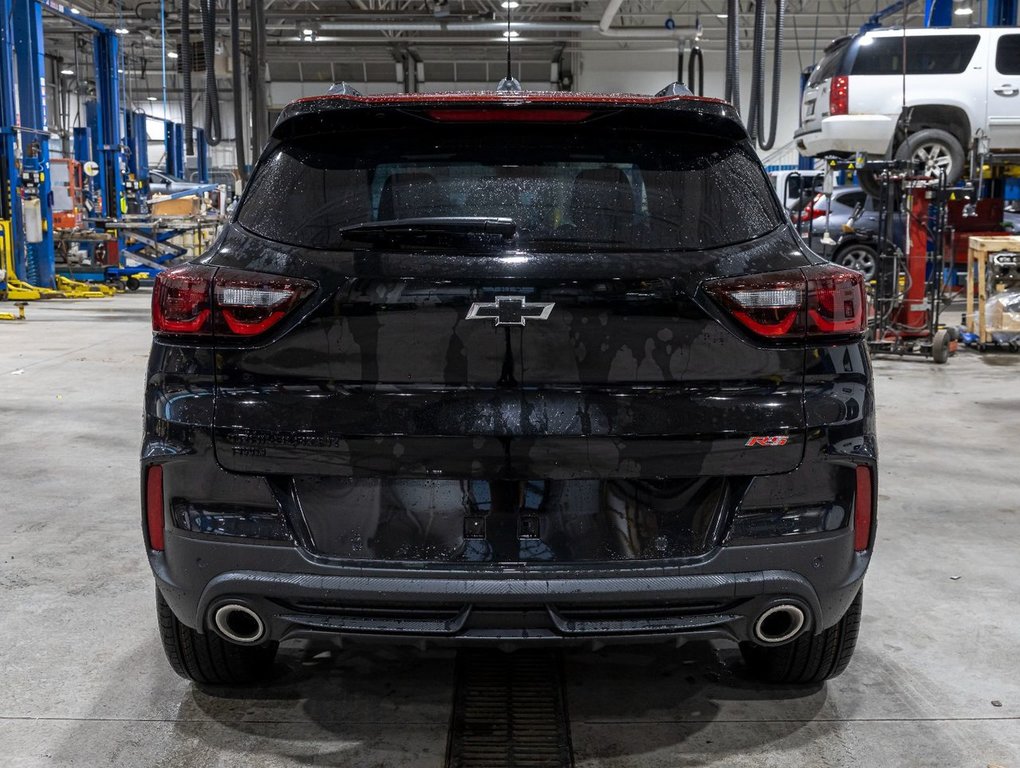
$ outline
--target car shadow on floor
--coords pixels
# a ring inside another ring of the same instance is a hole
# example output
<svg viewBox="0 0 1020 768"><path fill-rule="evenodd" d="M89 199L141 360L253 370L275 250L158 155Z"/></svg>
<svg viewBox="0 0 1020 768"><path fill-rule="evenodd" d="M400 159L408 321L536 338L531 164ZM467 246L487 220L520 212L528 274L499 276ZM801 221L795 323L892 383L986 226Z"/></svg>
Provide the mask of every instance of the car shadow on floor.
<svg viewBox="0 0 1020 768"><path fill-rule="evenodd" d="M309 644L282 649L273 680L265 686L241 690L191 687L180 703L175 731L187 741L204 742L206 749L222 748L231 741L242 742L267 765L302 763L334 765L394 765L441 766L455 687L455 652L380 645L352 646L339 651L329 644ZM760 738L759 745L789 736L814 717L826 702L825 687L769 688L745 676L738 652L706 643L690 643L678 649L664 646L612 647L597 651L561 651L569 713L574 727L575 751L587 757L625 757L660 751L684 751L684 743L726 712L726 717L768 720L769 728L749 729L743 740ZM604 734L648 724L638 739L589 740L593 728ZM719 744L719 756L724 758L728 747Z"/></svg>

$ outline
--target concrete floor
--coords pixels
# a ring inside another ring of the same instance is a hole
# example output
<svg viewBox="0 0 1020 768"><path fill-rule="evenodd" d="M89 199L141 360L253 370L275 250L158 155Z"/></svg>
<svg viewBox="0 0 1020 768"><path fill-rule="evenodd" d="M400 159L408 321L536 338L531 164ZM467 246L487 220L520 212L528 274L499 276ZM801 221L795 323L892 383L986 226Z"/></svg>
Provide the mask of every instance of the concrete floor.
<svg viewBox="0 0 1020 768"><path fill-rule="evenodd" d="M0 766L442 766L452 693L453 655L380 649L320 653L318 648L289 648L280 658L289 668L274 685L236 698L213 698L174 676L164 659L155 631L152 588L139 531L137 454L140 438L143 373L149 341L147 293L102 300L31 305L26 323L0 324ZM646 649L567 654L566 670L574 746L578 766L863 766L1020 767L1020 388L1020 355L986 356L962 353L943 366L912 360L876 361L882 460L878 551L867 583L862 641L847 674L824 686L805 690L765 690L742 679L733 651L694 644L679 652Z"/></svg>

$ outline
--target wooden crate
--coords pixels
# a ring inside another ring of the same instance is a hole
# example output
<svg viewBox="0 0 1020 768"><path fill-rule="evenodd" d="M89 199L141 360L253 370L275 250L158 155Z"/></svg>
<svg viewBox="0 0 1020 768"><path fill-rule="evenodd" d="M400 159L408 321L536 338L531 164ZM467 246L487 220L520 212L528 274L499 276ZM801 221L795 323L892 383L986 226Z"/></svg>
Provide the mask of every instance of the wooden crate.
<svg viewBox="0 0 1020 768"><path fill-rule="evenodd" d="M196 196L186 196L181 198L162 200L156 200L151 203L150 208L153 215L158 216L179 216L196 215L201 212L201 200Z"/></svg>
<svg viewBox="0 0 1020 768"><path fill-rule="evenodd" d="M967 265L967 291L966 302L967 332L977 333L979 344L988 344L991 340L991 332L986 323L986 308L988 289L987 281L988 275L987 261L989 254L1006 251L1020 253L1020 236L974 236L969 238Z"/></svg>

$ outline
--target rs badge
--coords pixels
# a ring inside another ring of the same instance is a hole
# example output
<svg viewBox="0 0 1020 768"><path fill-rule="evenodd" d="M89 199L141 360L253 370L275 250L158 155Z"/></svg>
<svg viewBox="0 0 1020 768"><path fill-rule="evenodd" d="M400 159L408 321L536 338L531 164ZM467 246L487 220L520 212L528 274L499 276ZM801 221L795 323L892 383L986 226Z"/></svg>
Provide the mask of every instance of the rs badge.
<svg viewBox="0 0 1020 768"><path fill-rule="evenodd" d="M757 446L764 447L774 447L785 446L789 440L789 436L751 436L744 445L747 447Z"/></svg>
<svg viewBox="0 0 1020 768"><path fill-rule="evenodd" d="M466 316L466 320L479 319L493 319L495 326L524 326L528 320L547 320L555 303L528 303L524 296L496 296L493 302L477 302L472 304Z"/></svg>

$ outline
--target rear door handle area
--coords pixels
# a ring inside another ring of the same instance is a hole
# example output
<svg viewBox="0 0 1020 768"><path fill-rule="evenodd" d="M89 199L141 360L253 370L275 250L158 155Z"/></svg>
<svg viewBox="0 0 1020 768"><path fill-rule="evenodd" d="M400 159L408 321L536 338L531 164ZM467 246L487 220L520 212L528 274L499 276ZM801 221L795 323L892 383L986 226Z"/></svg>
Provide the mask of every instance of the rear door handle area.
<svg viewBox="0 0 1020 768"><path fill-rule="evenodd" d="M1005 97L1013 97L1020 94L1020 90L1010 84L1004 84L998 88L994 89L994 92L998 95Z"/></svg>

